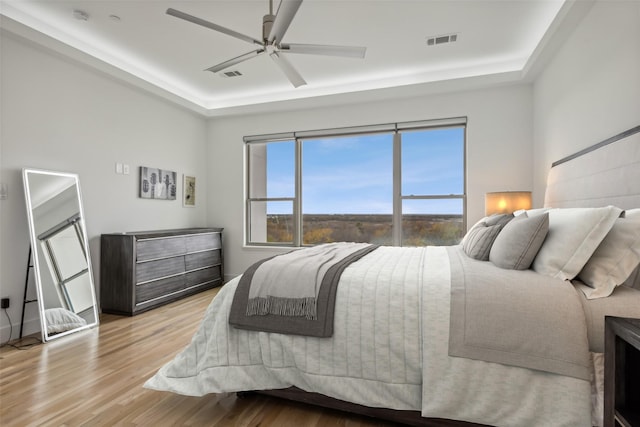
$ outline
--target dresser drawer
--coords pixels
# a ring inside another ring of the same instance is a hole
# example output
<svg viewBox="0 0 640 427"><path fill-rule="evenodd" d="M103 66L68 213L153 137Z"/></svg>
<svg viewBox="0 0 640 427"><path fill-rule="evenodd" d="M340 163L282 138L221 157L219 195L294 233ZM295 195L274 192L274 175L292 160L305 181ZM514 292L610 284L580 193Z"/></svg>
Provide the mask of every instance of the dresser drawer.
<svg viewBox="0 0 640 427"><path fill-rule="evenodd" d="M185 239L185 245L187 253L221 248L221 233L205 233L190 236Z"/></svg>
<svg viewBox="0 0 640 427"><path fill-rule="evenodd" d="M203 283L210 282L218 280L222 280L221 268L219 265L212 267L186 273L186 286L192 286L197 285Z"/></svg>
<svg viewBox="0 0 640 427"><path fill-rule="evenodd" d="M220 250L213 250L209 251L201 252L186 255L185 258L186 271L197 269L204 267L208 267L216 265L221 263L221 254Z"/></svg>
<svg viewBox="0 0 640 427"><path fill-rule="evenodd" d="M137 305L172 293L184 289L185 285L185 275L181 274L181 275L158 280L139 285L136 286L136 296L135 301Z"/></svg>
<svg viewBox="0 0 640 427"><path fill-rule="evenodd" d="M187 252L185 244L186 238L182 236L178 237L158 238L137 240L136 245L137 261L153 260L154 259L170 257L170 256L183 255Z"/></svg>
<svg viewBox="0 0 640 427"><path fill-rule="evenodd" d="M138 263L136 269L136 283L145 282L150 280L162 278L186 272L185 271L185 259L183 255L176 257Z"/></svg>

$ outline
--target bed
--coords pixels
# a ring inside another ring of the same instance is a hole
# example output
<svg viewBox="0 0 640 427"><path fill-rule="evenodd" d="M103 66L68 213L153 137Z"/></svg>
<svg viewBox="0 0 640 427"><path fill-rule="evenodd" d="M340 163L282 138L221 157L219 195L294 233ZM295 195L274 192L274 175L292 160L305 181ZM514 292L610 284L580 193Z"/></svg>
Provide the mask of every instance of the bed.
<svg viewBox="0 0 640 427"><path fill-rule="evenodd" d="M640 317L640 259L640 125L589 149L555 163L549 174L544 208L484 219L473 225L459 246L410 248L378 247L345 265L329 298L333 298L330 337L253 330L249 325L231 326L241 289L246 289L248 272L226 284L211 303L193 342L145 383L146 388L202 397L208 393L256 391L414 425L590 426L601 423L602 362L604 315Z"/></svg>

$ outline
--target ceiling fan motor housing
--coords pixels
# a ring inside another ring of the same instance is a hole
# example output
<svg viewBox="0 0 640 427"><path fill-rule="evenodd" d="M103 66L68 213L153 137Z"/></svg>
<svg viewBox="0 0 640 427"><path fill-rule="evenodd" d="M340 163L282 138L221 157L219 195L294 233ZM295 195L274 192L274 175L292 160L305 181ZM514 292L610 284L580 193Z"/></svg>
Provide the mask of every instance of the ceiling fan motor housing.
<svg viewBox="0 0 640 427"><path fill-rule="evenodd" d="M263 40L266 45L268 43L268 39L275 19L275 15L269 14L263 16Z"/></svg>

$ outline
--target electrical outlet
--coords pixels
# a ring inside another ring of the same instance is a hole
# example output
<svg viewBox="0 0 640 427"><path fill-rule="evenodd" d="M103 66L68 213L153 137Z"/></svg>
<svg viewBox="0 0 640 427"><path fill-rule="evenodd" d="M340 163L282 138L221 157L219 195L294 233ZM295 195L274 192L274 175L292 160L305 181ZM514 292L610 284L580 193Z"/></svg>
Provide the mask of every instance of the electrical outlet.
<svg viewBox="0 0 640 427"><path fill-rule="evenodd" d="M0 301L0 308L5 309L9 308L10 304L10 299L8 298L2 298Z"/></svg>

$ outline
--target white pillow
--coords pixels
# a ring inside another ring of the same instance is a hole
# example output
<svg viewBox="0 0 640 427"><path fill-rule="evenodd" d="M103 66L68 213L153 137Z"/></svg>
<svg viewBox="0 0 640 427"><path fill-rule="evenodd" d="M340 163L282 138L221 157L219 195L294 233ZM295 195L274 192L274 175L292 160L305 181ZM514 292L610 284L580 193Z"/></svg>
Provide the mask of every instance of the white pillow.
<svg viewBox="0 0 640 427"><path fill-rule="evenodd" d="M86 320L72 312L62 308L53 308L45 310L45 316L48 334L58 333L67 331L87 325Z"/></svg>
<svg viewBox="0 0 640 427"><path fill-rule="evenodd" d="M640 220L640 208L636 208L638 209L629 209L625 211L624 212L621 216L621 217L629 219Z"/></svg>
<svg viewBox="0 0 640 427"><path fill-rule="evenodd" d="M553 208L537 208L533 209L526 209L528 210L522 209L514 212L513 215L518 216L522 214L522 213L526 213L529 218L531 218L543 214Z"/></svg>
<svg viewBox="0 0 640 427"><path fill-rule="evenodd" d="M617 218L612 228L579 274L579 279L590 288L581 287L588 299L607 297L612 293L616 286L623 284L640 263L640 208L625 212L625 218Z"/></svg>
<svg viewBox="0 0 640 427"><path fill-rule="evenodd" d="M549 210L549 230L545 240L532 265L532 269L539 273L567 280L573 279L582 269L612 227L622 210L613 206L599 208L558 208Z"/></svg>

